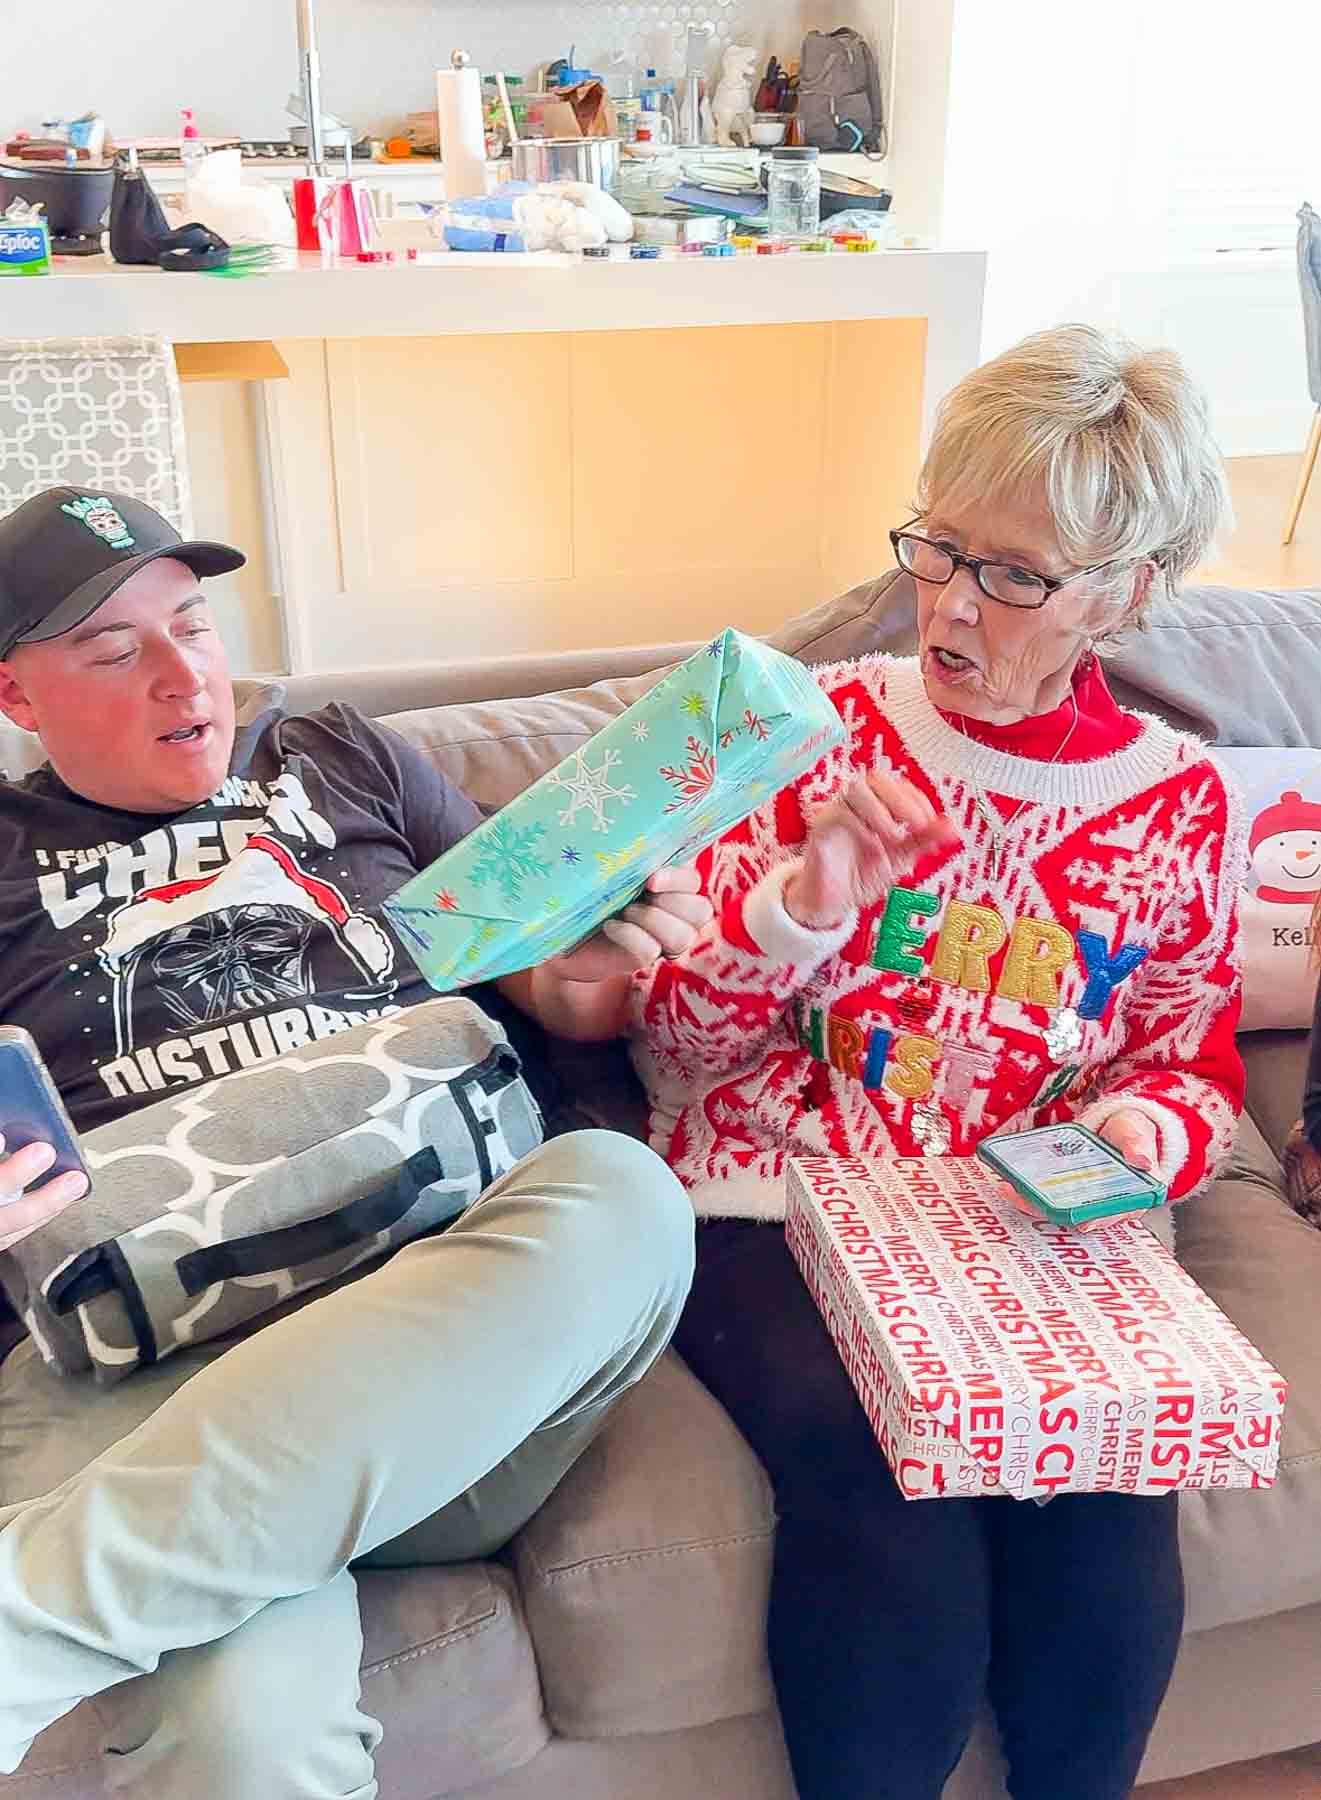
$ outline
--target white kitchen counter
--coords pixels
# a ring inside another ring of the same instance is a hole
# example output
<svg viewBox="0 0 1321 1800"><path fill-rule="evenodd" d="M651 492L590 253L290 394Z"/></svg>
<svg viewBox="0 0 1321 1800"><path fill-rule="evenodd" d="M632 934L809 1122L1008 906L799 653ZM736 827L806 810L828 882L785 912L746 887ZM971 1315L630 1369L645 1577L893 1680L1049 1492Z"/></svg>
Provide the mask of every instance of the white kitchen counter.
<svg viewBox="0 0 1321 1800"><path fill-rule="evenodd" d="M907 318L927 319L926 410L977 360L986 259L980 251L897 249L862 255L742 255L722 260L668 255L657 261L594 261L575 256L437 253L435 261L413 264L333 264L314 252L290 256L291 267L238 280L120 266L106 258L60 259L51 277L8 281L0 292L4 335L25 337L154 332L178 343L636 330Z"/></svg>

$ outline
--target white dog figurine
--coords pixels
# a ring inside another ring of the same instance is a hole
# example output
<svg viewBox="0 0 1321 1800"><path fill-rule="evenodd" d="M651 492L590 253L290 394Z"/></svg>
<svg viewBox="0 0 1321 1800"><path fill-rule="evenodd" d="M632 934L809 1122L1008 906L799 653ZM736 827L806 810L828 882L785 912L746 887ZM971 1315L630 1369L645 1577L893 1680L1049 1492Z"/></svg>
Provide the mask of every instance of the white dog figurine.
<svg viewBox="0 0 1321 1800"><path fill-rule="evenodd" d="M749 129L753 102L753 76L757 61L757 52L749 46L729 45L723 53L721 77L715 93L713 109L717 143L723 146L746 145L751 141Z"/></svg>

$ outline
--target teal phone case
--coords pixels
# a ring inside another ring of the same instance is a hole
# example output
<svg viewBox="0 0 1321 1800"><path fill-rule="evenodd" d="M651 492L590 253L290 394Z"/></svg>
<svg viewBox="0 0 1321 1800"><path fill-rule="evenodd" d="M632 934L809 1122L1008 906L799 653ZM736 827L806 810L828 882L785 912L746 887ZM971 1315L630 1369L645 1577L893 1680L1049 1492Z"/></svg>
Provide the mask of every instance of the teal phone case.
<svg viewBox="0 0 1321 1800"><path fill-rule="evenodd" d="M1116 1150L1097 1134L1078 1124L1049 1126L986 1140L976 1147L976 1158L1006 1181L1046 1219L1055 1223L1078 1225L1109 1217L1123 1217L1166 1204L1168 1189L1152 1177L1130 1167ZM1132 1185L1130 1192L1089 1203L1063 1204L1055 1201L1025 1176L997 1149L997 1145L1010 1145L1074 1132L1124 1170Z"/></svg>

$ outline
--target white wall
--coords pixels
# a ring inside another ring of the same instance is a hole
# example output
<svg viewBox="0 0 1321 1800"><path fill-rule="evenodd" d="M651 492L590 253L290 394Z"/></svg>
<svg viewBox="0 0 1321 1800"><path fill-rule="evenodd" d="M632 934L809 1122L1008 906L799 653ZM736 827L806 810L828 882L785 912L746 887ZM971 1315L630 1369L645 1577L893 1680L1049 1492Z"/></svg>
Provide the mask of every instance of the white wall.
<svg viewBox="0 0 1321 1800"><path fill-rule="evenodd" d="M895 0L895 13L864 26L876 42L892 42L888 103L891 150L885 183L893 190L893 211L904 233L939 240L943 235L945 173L954 8L957 0ZM972 239L965 247L980 247L980 240Z"/></svg>
<svg viewBox="0 0 1321 1800"><path fill-rule="evenodd" d="M1301 449L1309 413L1296 278L1289 248L1260 253L1255 242L1291 243L1294 210L1306 194L1306 163L1296 161L1290 121L1315 125L1314 82L1321 41L1321 7L1296 0L1259 0L1249 29L1239 0L1110 0L1103 11L1068 0L1022 0L992 9L982 0L940 0L934 11L948 14L948 91L939 229L952 241L984 244L990 251L982 349L990 356L1035 329L1073 318L1110 326L1178 350L1209 393L1217 432L1226 454L1268 454ZM1266 231L1246 233L1255 248L1220 255L1211 242L1241 243L1263 188L1277 206ZM931 18L930 0L903 0L900 44L914 8Z"/></svg>
<svg viewBox="0 0 1321 1800"><path fill-rule="evenodd" d="M0 127L35 126L44 113L71 116L96 105L119 136L172 134L178 128L178 108L192 105L203 133L275 138L286 131L285 100L298 81L294 0L64 0L53 6L35 0L7 0L0 13ZM374 136L400 124L409 111L434 106L433 72L463 46L480 66L517 72L570 51L598 66L622 47L654 60L677 43L676 32L690 18L718 21L724 41L745 41L784 57L798 55L806 29L880 21L887 42L892 0L670 0L662 5L634 0L465 0L443 6L435 0L318 0L323 105Z"/></svg>

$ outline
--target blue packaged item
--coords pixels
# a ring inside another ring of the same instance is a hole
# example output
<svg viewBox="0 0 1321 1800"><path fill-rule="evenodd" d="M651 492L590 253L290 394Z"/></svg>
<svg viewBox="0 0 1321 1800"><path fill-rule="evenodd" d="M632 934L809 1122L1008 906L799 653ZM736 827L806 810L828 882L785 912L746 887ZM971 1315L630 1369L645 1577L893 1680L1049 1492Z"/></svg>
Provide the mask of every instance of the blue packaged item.
<svg viewBox="0 0 1321 1800"><path fill-rule="evenodd" d="M51 273L50 235L48 223L38 210L21 200L15 200L6 213L0 216L0 276L37 276Z"/></svg>
<svg viewBox="0 0 1321 1800"><path fill-rule="evenodd" d="M644 244L633 244L630 249L630 257L634 260L655 260L660 258L660 246Z"/></svg>
<svg viewBox="0 0 1321 1800"><path fill-rule="evenodd" d="M455 201L449 206L443 233L447 246L454 251L503 251L518 253L526 251L526 241L517 221L514 202L521 196L534 191L529 183L507 182L494 195L466 197Z"/></svg>
<svg viewBox="0 0 1321 1800"><path fill-rule="evenodd" d="M661 681L584 745L385 901L384 913L433 989L444 992L528 968L572 948L632 901L659 867L688 860L845 740L844 724L829 697L803 664L734 630L727 630Z"/></svg>
<svg viewBox="0 0 1321 1800"><path fill-rule="evenodd" d="M727 241L722 243L708 244L702 247L703 255L709 257L732 257L737 254L735 246Z"/></svg>

